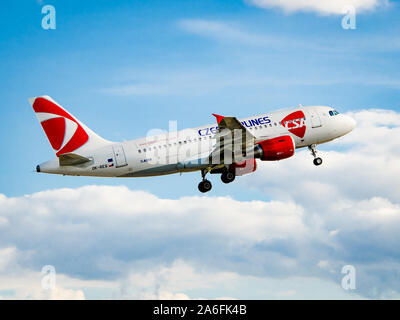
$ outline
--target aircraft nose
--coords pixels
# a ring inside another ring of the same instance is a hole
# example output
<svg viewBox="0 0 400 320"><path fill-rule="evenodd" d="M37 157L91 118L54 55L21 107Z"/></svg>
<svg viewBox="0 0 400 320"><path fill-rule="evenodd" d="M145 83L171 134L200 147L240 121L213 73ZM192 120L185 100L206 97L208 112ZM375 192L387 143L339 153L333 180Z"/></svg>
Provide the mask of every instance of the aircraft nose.
<svg viewBox="0 0 400 320"><path fill-rule="evenodd" d="M347 115L343 115L342 126L342 130L343 134L347 134L351 132L356 126L356 121L351 117Z"/></svg>
<svg viewBox="0 0 400 320"><path fill-rule="evenodd" d="M349 131L350 133L356 126L356 122L352 117L348 116L347 115L347 120L346 120Z"/></svg>

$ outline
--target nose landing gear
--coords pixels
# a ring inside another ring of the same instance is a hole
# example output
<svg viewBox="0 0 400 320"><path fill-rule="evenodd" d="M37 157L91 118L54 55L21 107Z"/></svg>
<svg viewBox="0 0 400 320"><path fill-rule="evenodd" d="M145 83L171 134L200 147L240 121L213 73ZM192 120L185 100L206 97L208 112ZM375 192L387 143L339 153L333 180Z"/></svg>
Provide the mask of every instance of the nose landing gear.
<svg viewBox="0 0 400 320"><path fill-rule="evenodd" d="M322 164L323 161L322 158L318 157L313 160L314 165L318 166Z"/></svg>
<svg viewBox="0 0 400 320"><path fill-rule="evenodd" d="M318 166L321 165L323 161L322 158L318 157L317 156L316 144L311 144L313 145L308 146L309 150L310 150L312 155L313 155L314 159L313 161L314 165Z"/></svg>

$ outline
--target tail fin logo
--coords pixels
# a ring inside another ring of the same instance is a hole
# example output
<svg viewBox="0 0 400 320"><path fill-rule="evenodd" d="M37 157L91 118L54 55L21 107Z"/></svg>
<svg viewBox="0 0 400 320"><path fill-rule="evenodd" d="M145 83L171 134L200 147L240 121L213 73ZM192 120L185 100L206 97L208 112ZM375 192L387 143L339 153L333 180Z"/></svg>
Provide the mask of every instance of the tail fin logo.
<svg viewBox="0 0 400 320"><path fill-rule="evenodd" d="M303 111L300 110L292 113L285 117L281 122L282 125L288 129L288 131L297 136L301 138L303 138L305 134L306 130L305 116L303 112Z"/></svg>
<svg viewBox="0 0 400 320"><path fill-rule="evenodd" d="M78 121L62 108L51 101L41 97L40 98L36 98L33 104L33 108L49 140L51 145L56 152L57 156L67 153L71 153L85 144L89 139L89 137Z"/></svg>

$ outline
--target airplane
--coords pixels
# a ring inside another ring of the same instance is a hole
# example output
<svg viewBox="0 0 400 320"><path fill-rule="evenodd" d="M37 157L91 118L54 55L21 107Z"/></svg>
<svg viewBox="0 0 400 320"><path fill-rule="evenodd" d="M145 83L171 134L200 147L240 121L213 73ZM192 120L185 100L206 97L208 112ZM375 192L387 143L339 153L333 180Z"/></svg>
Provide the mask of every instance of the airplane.
<svg viewBox="0 0 400 320"><path fill-rule="evenodd" d="M146 177L188 172L200 171L202 179L198 186L200 192L204 193L212 190L212 183L205 178L207 174L220 174L223 183L232 183L237 176L242 176L256 171L257 161L279 161L293 156L296 149L308 147L313 157L313 163L317 166L322 165L322 159L317 156L317 145L331 141L352 131L356 125L355 120L328 106L302 106L241 119L214 114L216 123L178 131L172 130L129 141L119 142L111 142L99 136L62 107L49 96L43 96L28 99L50 143L56 154L56 158L38 165L35 171L43 173L77 176L118 177Z"/></svg>

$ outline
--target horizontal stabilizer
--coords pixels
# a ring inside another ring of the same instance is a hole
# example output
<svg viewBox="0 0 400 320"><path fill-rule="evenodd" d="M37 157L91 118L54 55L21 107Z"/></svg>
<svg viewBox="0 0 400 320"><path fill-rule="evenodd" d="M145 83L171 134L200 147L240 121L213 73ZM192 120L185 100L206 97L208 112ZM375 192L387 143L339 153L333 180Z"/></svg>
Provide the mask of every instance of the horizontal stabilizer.
<svg viewBox="0 0 400 320"><path fill-rule="evenodd" d="M68 153L59 156L59 162L60 166L70 166L82 164L91 161L91 159L81 156L77 154L72 153Z"/></svg>

